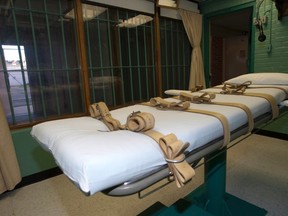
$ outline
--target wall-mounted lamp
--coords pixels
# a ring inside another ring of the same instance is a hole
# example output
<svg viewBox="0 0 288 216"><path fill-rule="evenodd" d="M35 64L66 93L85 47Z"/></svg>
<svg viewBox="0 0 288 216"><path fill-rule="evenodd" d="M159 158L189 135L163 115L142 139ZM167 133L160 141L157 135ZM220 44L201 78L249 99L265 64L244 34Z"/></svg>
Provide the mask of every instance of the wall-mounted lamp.
<svg viewBox="0 0 288 216"><path fill-rule="evenodd" d="M84 21L88 21L98 16L107 10L107 8L105 8L97 6L86 4L82 3L83 19ZM75 10L73 9L66 13L64 17L64 18L71 19L75 19Z"/></svg>

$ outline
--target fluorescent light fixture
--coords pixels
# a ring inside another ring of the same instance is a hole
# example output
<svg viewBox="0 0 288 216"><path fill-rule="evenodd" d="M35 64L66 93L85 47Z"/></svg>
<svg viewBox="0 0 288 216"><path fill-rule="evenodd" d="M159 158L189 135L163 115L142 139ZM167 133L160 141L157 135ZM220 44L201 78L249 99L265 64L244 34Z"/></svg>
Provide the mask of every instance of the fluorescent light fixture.
<svg viewBox="0 0 288 216"><path fill-rule="evenodd" d="M158 0L158 6L174 7L178 7L177 6L176 0Z"/></svg>
<svg viewBox="0 0 288 216"><path fill-rule="evenodd" d="M152 19L153 21L153 18L149 16L143 15L139 14L141 15L138 15L134 17L130 18L126 20L121 20L121 22L116 26L120 27L133 28L151 21Z"/></svg>
<svg viewBox="0 0 288 216"><path fill-rule="evenodd" d="M84 21L88 21L98 16L107 10L107 8L105 8L97 6L86 4L82 4L83 15L83 19ZM74 7L73 9L66 14L65 14L64 18L73 19L75 18L75 12Z"/></svg>

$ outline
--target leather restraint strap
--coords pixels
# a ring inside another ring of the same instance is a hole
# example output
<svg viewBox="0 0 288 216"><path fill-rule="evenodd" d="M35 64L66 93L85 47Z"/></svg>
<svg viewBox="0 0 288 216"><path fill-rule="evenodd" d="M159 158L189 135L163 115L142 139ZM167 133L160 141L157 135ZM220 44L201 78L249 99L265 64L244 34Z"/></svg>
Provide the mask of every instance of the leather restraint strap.
<svg viewBox="0 0 288 216"><path fill-rule="evenodd" d="M268 94L262 93L245 93L242 95L246 96L259 97L266 99L270 104L272 112L272 119L274 119L279 116L279 111L278 107L277 102L274 97Z"/></svg>
<svg viewBox="0 0 288 216"><path fill-rule="evenodd" d="M153 116L149 113L141 112L133 112L127 119L127 123L126 125L128 130L137 132L141 132L155 140L159 145L163 153L171 174L170 180L175 180L176 184L179 189L181 187L190 180L191 180L195 173L194 169L189 165L185 159L184 152L189 145L188 143L185 144L181 141L177 139L176 135L172 133L167 135L164 135L159 132L152 130L155 121Z"/></svg>
<svg viewBox="0 0 288 216"><path fill-rule="evenodd" d="M246 105L238 103L222 102L212 102L212 100L216 98L216 94L212 93L205 92L201 95L199 96L195 96L189 93L183 92L181 92L179 96L179 99L182 101L189 101L193 103L201 103L219 105L236 107L241 109L246 113L248 121L248 132L250 132L252 131L254 127L254 123L253 116L251 111Z"/></svg>
<svg viewBox="0 0 288 216"><path fill-rule="evenodd" d="M252 86L248 87L248 89L255 89L266 88L277 89L282 90L287 96L288 94L287 88L286 90L285 88L278 86L259 86L255 87L257 86L250 87Z"/></svg>
<svg viewBox="0 0 288 216"><path fill-rule="evenodd" d="M247 87L253 83L251 81L247 81L241 84L237 84L225 82L222 88L223 91L220 93L225 94L243 94Z"/></svg>
<svg viewBox="0 0 288 216"><path fill-rule="evenodd" d="M272 119L276 118L279 114L279 112L276 100L271 95L263 93L246 93L245 91L252 82L251 81L247 81L241 84L238 84L224 83L224 85L222 88L223 92L222 90L220 93L225 94L234 94L247 96L260 97L265 99L270 103L272 112ZM284 90L283 88L280 89ZM278 86L277 89L279 89ZM286 94L286 91L285 92Z"/></svg>
<svg viewBox="0 0 288 216"><path fill-rule="evenodd" d="M189 108L190 104L189 102L181 102L183 101L176 103L178 102L171 102L167 101L160 97L153 97L155 98L151 98L149 102L151 105L157 107L159 109L164 109L181 110L185 110Z"/></svg>
<svg viewBox="0 0 288 216"><path fill-rule="evenodd" d="M181 109L182 111L194 113L208 115L215 117L220 121L223 127L224 138L224 142L222 147L226 146L230 141L230 129L228 121L226 117L220 113L215 112L211 111L195 109L187 108L185 109ZM154 99L155 98L151 98L149 103L143 103L141 104L151 106L157 108L158 104L153 103ZM182 102L183 103L189 103L189 107L190 106L190 102L186 101ZM168 102L166 101L166 103L170 103ZM165 99L160 98L163 100ZM172 110L174 110L173 108Z"/></svg>
<svg viewBox="0 0 288 216"><path fill-rule="evenodd" d="M111 131L122 129L123 127L117 119L114 119L110 113L108 108L104 102L98 102L100 103L95 103L89 106L89 110L91 117L95 118L102 121L109 129Z"/></svg>

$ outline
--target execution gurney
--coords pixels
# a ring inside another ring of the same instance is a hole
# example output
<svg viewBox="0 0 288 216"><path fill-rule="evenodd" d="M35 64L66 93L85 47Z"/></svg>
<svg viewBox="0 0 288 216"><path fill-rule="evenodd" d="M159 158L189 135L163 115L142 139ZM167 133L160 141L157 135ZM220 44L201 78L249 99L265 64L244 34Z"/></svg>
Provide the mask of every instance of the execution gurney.
<svg viewBox="0 0 288 216"><path fill-rule="evenodd" d="M169 176L169 169L157 142L142 133L137 133L127 130L109 131L103 122L91 117L86 116L59 120L49 121L33 126L31 134L45 150L50 152L65 175L83 192L87 195L91 195L101 191L109 195L120 196L136 193ZM212 101L218 103L190 103L190 109L202 110L219 113L227 118L229 126L230 141L250 132L248 128L249 120L247 114L243 109L233 106L226 106L220 103L238 103L248 107L252 114L253 128L278 116L273 116L271 102L264 98L246 95L245 93L270 95L275 101L277 105L277 111L287 104L288 92L288 74L280 73L255 73L237 77L228 81L230 83L243 83L250 80L252 85L247 88L244 94L221 94L221 87L204 89L200 92L194 92L175 90L165 91L174 97L164 99L169 102L179 102L178 96L183 92L190 93L195 96L199 96L204 92L215 93L216 97ZM189 143L189 147L185 150L186 160L190 165L215 151L223 148L224 136L224 128L220 121L213 116L203 114L169 109L163 110L141 104L137 104L111 111L112 116L124 124L131 113L138 111L150 113L155 117L155 123L154 130L164 134L174 133L178 139Z"/></svg>

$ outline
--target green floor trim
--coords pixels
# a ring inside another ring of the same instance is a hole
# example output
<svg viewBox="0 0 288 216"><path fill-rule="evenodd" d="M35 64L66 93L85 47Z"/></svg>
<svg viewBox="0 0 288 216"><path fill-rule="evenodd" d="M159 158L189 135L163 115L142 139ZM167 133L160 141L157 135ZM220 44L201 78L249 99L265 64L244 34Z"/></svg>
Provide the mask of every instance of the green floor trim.
<svg viewBox="0 0 288 216"><path fill-rule="evenodd" d="M213 216L213 215L209 213L195 205L194 205L188 201L183 199L180 199L174 204L158 215L161 216L180 216L178 215L185 216Z"/></svg>
<svg viewBox="0 0 288 216"><path fill-rule="evenodd" d="M227 193L226 192L222 201L222 211L216 216L253 216L264 216L268 213L265 209L258 207L248 202L230 194ZM191 193L185 197L183 199L200 208L206 211L208 204L209 206L209 201L207 198L206 190L205 189L205 185L202 185L196 189ZM191 216L195 214L191 212Z"/></svg>
<svg viewBox="0 0 288 216"><path fill-rule="evenodd" d="M267 133L269 132L281 135L282 136L288 136L288 111L285 111L287 112L283 112L277 119L275 119L271 122L266 125L263 126L263 125L258 128L261 131L262 130Z"/></svg>
<svg viewBox="0 0 288 216"><path fill-rule="evenodd" d="M160 202L159 201L155 203L151 206L136 216L156 216L160 214L162 213L160 212L164 212L167 208L167 206L166 206Z"/></svg>

